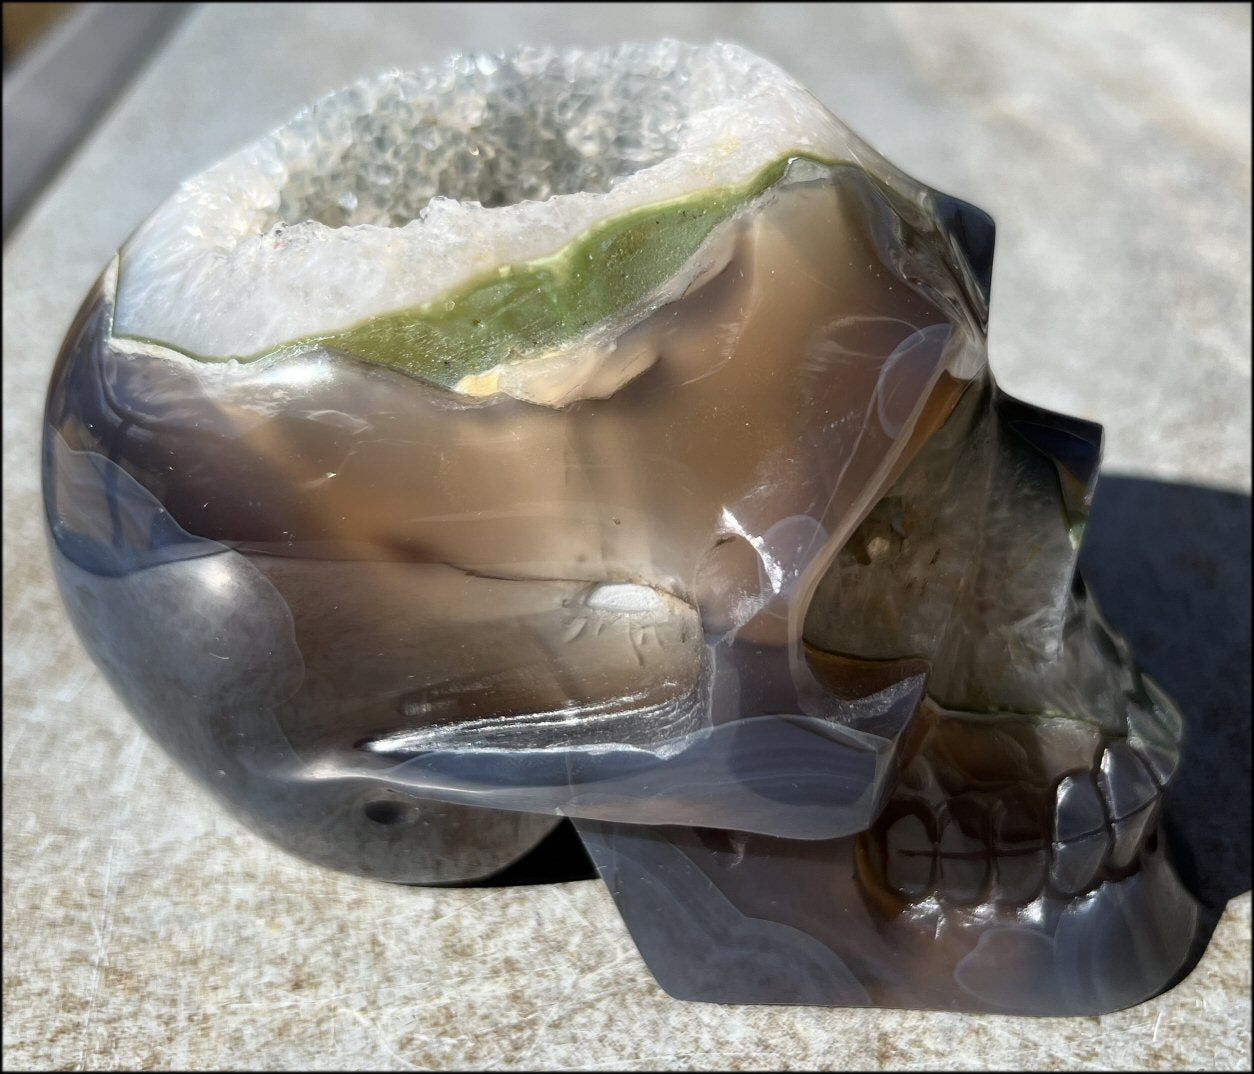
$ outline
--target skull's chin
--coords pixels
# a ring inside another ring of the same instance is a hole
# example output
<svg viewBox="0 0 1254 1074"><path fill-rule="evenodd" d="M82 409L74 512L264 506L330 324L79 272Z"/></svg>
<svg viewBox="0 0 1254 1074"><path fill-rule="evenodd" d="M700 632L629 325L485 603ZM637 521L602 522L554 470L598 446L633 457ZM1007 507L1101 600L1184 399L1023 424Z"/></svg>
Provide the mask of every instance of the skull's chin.
<svg viewBox="0 0 1254 1074"><path fill-rule="evenodd" d="M726 248L718 239L744 204L782 178L785 161L798 156L825 161L857 159L866 150L804 90L772 65L733 46L694 47L667 42L589 52L525 51L508 58L462 57L446 66L374 77L327 97L288 124L188 182L143 225L122 251L113 332L211 362L247 362L314 341L468 394L528 394L502 370L524 357L571 363L567 356L608 353L625 324L681 294L713 269ZM601 371L591 359L587 379Z"/></svg>

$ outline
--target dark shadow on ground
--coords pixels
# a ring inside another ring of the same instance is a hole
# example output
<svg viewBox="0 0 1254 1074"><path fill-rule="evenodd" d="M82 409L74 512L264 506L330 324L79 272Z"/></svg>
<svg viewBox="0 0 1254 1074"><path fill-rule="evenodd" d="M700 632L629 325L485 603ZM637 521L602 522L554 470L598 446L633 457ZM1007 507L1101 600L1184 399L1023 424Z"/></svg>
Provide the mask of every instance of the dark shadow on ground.
<svg viewBox="0 0 1254 1074"><path fill-rule="evenodd" d="M1189 968L1199 959L1228 900L1251 889L1251 498L1240 493L1106 474L1099 481L1080 559L1080 571L1109 621L1128 641L1138 665L1175 700L1184 717L1185 735L1182 764L1167 798L1163 826L1180 877L1203 905L1203 924Z"/></svg>
<svg viewBox="0 0 1254 1074"><path fill-rule="evenodd" d="M489 878L470 885L477 887L502 887L575 881L596 878L597 872L571 822L564 819L534 849L505 869Z"/></svg>

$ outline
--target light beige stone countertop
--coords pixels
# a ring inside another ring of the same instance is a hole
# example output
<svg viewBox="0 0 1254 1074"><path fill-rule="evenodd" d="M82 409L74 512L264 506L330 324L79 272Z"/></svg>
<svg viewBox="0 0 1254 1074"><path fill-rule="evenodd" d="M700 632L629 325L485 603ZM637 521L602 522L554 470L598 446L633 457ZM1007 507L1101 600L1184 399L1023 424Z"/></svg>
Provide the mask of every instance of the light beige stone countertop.
<svg viewBox="0 0 1254 1074"><path fill-rule="evenodd" d="M48 372L77 305L116 246L179 181L284 119L313 97L375 69L431 62L454 50L674 37L736 39L781 64L908 173L990 210L999 224L990 348L994 372L1013 395L1104 423L1113 503L1140 489L1196 489L1248 516L1229 553L1207 551L1213 599L1233 599L1246 624L1214 624L1196 652L1231 651L1211 693L1178 700L1229 753L1249 746L1248 603L1218 590L1249 575L1250 397L1250 13L1248 5L1059 6L835 5L204 5L190 16L80 147L6 246L4 258L4 1068L9 1069L816 1068L833 1069L1250 1069L1249 827L1207 826L1199 854L1229 855L1245 873L1199 967L1176 989L1128 1011L1099 1018L1056 1019L676 1003L655 986L600 882L453 891L394 887L331 873L284 856L217 811L134 726L79 645L60 606L46 558L38 479L38 427ZM1190 613L1138 612L1132 583L1116 625L1147 638L1144 662L1170 689L1177 643L1157 625ZM1211 759L1219 814L1249 812L1248 762Z"/></svg>

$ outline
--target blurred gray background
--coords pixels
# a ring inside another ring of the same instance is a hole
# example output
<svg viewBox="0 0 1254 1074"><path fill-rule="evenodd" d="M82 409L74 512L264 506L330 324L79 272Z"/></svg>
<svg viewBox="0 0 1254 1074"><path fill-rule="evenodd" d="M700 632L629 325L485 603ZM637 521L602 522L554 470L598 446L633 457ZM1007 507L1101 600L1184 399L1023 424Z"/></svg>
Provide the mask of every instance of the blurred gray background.
<svg viewBox="0 0 1254 1074"><path fill-rule="evenodd" d="M83 5L61 22L63 55L44 41L5 66L5 155L45 153L7 225L4 258L4 1064L11 1068L632 1068L1216 1069L1249 1064L1250 1046L1250 9L1248 5L375 5L162 5L169 15L118 34L105 5ZM181 180L287 118L312 98L381 67L421 65L459 50L503 50L523 43L592 45L665 36L738 41L780 64L907 173L989 210L999 223L989 350L995 374L1010 393L1106 426L1105 470L1083 560L1094 591L1149 671L1179 700L1193 737L1171 817L1184 871L1219 926L1197 970L1177 988L1137 1008L1099 1019L1063 1020L678 1004L656 989L598 882L442 892L375 885L286 859L216 811L133 726L75 640L50 581L38 497L37 440L42 398L57 348L78 304L116 246Z"/></svg>

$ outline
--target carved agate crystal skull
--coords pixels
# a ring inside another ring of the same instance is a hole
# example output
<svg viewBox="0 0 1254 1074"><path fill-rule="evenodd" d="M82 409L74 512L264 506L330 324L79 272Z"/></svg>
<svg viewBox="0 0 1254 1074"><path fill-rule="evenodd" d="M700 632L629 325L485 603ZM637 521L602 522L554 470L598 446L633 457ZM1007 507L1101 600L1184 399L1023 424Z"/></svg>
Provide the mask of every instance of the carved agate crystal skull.
<svg viewBox="0 0 1254 1074"><path fill-rule="evenodd" d="M133 715L181 766L258 833L314 862L390 881L433 885L486 879L527 854L564 816L572 819L658 982L680 998L1067 1014L1104 1012L1143 1000L1171 982L1185 961L1197 913L1155 837L1160 799L1177 763L1181 720L1096 612L1074 570L1097 469L1101 429L1012 400L995 388L984 351L994 235L988 215L902 175L774 66L736 47L663 44L596 51L461 57L437 68L361 81L184 185L125 244L83 306L53 374L44 431L44 490L58 585L83 641Z"/></svg>

